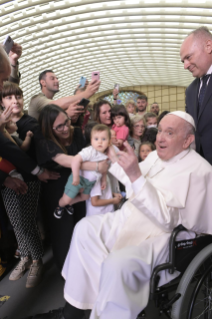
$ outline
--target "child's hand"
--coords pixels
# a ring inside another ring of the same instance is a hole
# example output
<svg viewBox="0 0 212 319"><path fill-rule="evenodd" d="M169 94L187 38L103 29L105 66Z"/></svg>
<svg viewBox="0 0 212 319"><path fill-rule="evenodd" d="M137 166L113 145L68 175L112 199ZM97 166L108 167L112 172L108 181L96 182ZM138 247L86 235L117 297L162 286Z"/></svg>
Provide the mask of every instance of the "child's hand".
<svg viewBox="0 0 212 319"><path fill-rule="evenodd" d="M26 133L26 136L31 137L29 138L33 137L33 132L29 131Z"/></svg>
<svg viewBox="0 0 212 319"><path fill-rule="evenodd" d="M76 186L79 185L80 181L80 177L77 177L73 178L73 180L72 185Z"/></svg>
<svg viewBox="0 0 212 319"><path fill-rule="evenodd" d="M106 180L102 180L104 181L101 181L101 190L105 190L107 185Z"/></svg>
<svg viewBox="0 0 212 319"><path fill-rule="evenodd" d="M113 193L114 199L114 204L119 204L122 198L123 198L121 194L119 193Z"/></svg>

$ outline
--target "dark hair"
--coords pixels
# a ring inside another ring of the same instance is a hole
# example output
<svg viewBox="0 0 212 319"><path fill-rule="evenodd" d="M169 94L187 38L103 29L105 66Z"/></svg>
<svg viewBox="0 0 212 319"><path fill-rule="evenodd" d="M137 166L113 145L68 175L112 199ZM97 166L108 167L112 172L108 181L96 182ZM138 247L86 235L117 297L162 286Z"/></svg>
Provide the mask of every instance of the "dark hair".
<svg viewBox="0 0 212 319"><path fill-rule="evenodd" d="M148 97L145 95L143 94L139 96L138 95L137 100L139 99L140 100L144 100L148 101Z"/></svg>
<svg viewBox="0 0 212 319"><path fill-rule="evenodd" d="M19 86L17 84L7 81L8 82L4 82L2 90L0 92L0 101L2 101L2 97L3 98L10 95L21 96L23 97L23 92Z"/></svg>
<svg viewBox="0 0 212 319"><path fill-rule="evenodd" d="M89 146L90 144L91 131L94 126L97 125L97 122L93 121L90 121L90 122L86 124L84 131L84 135L86 143L86 146Z"/></svg>
<svg viewBox="0 0 212 319"><path fill-rule="evenodd" d="M124 105L117 105L113 107L111 111L111 118L114 125L113 119L114 117L119 115L124 116L125 120L125 124L130 130L131 126L131 123L128 112L127 111Z"/></svg>
<svg viewBox="0 0 212 319"><path fill-rule="evenodd" d="M92 133L96 131L97 132L101 132L106 131L108 134L109 139L111 139L111 132L108 126L104 124L97 124L92 128L91 133L92 136Z"/></svg>
<svg viewBox="0 0 212 319"><path fill-rule="evenodd" d="M165 115L166 115L170 113L169 111L163 111L158 117L158 125L159 123Z"/></svg>
<svg viewBox="0 0 212 319"><path fill-rule="evenodd" d="M149 142L153 144L155 143L158 130L156 130L158 129L153 127L151 128L146 129L146 130L141 138L141 142L143 143L144 142Z"/></svg>
<svg viewBox="0 0 212 319"><path fill-rule="evenodd" d="M139 147L139 154L138 158L139 162L143 160L141 158L140 155L140 150L143 145L147 145L150 146L150 147L153 152L156 148L154 144L148 141L144 142L142 142Z"/></svg>
<svg viewBox="0 0 212 319"><path fill-rule="evenodd" d="M40 81L46 78L46 74L49 73L54 73L53 70L46 70L42 72L39 74L39 82L42 90L42 83L41 85Z"/></svg>
<svg viewBox="0 0 212 319"><path fill-rule="evenodd" d="M46 105L41 111L38 120L41 130L43 135L46 139L51 140L57 145L67 154L67 152L66 148L62 145L57 137L58 136L55 136L53 128L53 125L57 117L60 113L63 113L68 117L66 113L63 109L58 106L53 104L48 104L50 105ZM74 128L70 127L70 140L72 139L73 133L73 129Z"/></svg>
<svg viewBox="0 0 212 319"><path fill-rule="evenodd" d="M105 100L101 100L99 101L95 103L94 103L93 107L94 115L94 121L98 122L99 124L100 122L100 110L101 106L105 104L109 105L112 110L112 107L109 101Z"/></svg>

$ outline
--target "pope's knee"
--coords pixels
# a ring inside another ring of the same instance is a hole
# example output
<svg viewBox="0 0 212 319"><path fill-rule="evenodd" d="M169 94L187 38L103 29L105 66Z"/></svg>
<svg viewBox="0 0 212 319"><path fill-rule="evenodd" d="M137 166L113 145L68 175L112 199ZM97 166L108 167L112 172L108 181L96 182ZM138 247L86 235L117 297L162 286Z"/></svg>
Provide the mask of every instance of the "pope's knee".
<svg viewBox="0 0 212 319"><path fill-rule="evenodd" d="M112 275L114 274L115 276L120 275L122 276L125 275L132 273L132 269L133 270L138 267L138 265L136 261L131 258L120 251L118 251L110 253L106 260L104 262L102 267L102 271L108 273L109 273Z"/></svg>

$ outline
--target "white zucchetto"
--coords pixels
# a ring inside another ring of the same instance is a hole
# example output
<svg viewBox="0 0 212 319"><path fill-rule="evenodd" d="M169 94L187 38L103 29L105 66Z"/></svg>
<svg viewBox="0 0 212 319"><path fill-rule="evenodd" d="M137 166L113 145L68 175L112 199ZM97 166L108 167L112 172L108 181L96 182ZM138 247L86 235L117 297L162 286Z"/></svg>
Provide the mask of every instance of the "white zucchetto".
<svg viewBox="0 0 212 319"><path fill-rule="evenodd" d="M175 115L181 118L191 124L194 128L196 131L196 128L194 120L192 116L185 112L181 111L173 111L175 112L171 112L168 114L166 115Z"/></svg>

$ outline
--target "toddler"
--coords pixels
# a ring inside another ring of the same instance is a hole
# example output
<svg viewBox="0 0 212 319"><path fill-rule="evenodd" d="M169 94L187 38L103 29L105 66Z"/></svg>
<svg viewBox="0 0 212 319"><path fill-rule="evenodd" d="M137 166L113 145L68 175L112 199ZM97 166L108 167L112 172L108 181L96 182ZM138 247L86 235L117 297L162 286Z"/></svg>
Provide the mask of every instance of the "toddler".
<svg viewBox="0 0 212 319"><path fill-rule="evenodd" d="M73 214L73 209L72 205L77 202L86 200L89 198L91 190L97 180L101 179L101 189L106 189L106 174L102 175L98 172L98 162L108 158L106 154L111 142L111 136L110 129L105 125L101 124L97 124L92 128L91 133L91 145L83 149L77 155L73 157L72 162L72 174L70 175L65 187L64 195L59 199L59 204L54 213L55 218L61 218L65 210L70 214ZM80 167L83 161L96 161L96 171L80 171ZM80 194L80 192L83 188L83 190Z"/></svg>
<svg viewBox="0 0 212 319"><path fill-rule="evenodd" d="M150 152L154 151L156 149L154 144L151 144L153 143L146 141L148 142L145 142L141 143L139 150L139 162L142 161L144 161Z"/></svg>
<svg viewBox="0 0 212 319"><path fill-rule="evenodd" d="M18 133L17 132L18 128L16 124L16 123L11 120L10 121L6 123L5 127L7 131L13 138L19 147L24 151L25 151L29 150L31 142L32 136L33 138L33 133L30 131L27 132L24 141L23 141L18 137Z"/></svg>
<svg viewBox="0 0 212 319"><path fill-rule="evenodd" d="M111 116L113 124L112 129L113 130L116 132L116 137L117 141L115 145L121 150L124 150L124 146L123 145L124 141L126 141L128 137L130 128L130 119L128 113L126 109L123 105L119 105L112 108L111 112Z"/></svg>
<svg viewBox="0 0 212 319"><path fill-rule="evenodd" d="M157 117L155 113L147 113L144 115L145 121L146 119L146 124L147 128L153 128L151 127L157 128Z"/></svg>
<svg viewBox="0 0 212 319"><path fill-rule="evenodd" d="M134 101L135 100L130 99L132 100L128 100L125 105L126 108L129 115L130 119L134 117L136 112L136 105Z"/></svg>
<svg viewBox="0 0 212 319"><path fill-rule="evenodd" d="M10 120L10 116L6 116L6 114L10 114L8 110L3 110L5 111L0 111L0 116L1 120L0 129L6 137L10 139L16 144L23 150L25 151L29 148L33 134L31 131L27 132L27 136L25 140L23 141L16 137L16 138L9 136L16 132L16 135L18 135L16 131L18 130L16 123ZM17 171L15 166L4 158L0 157L0 170L8 174L13 178L17 178L23 181L23 178L21 174ZM19 141L19 143L17 143L17 138Z"/></svg>

